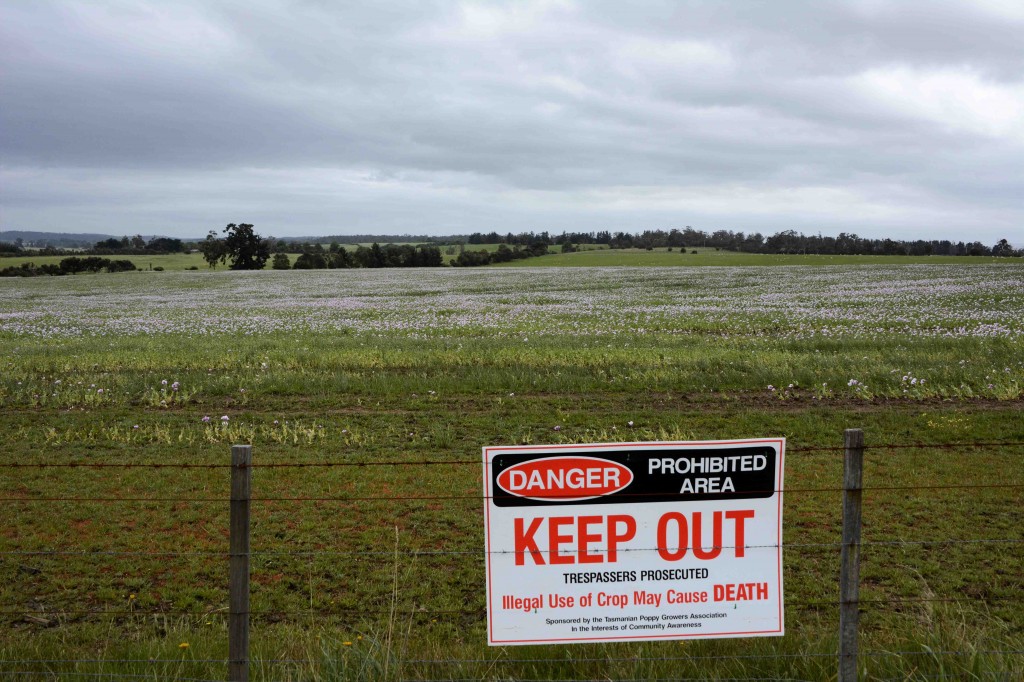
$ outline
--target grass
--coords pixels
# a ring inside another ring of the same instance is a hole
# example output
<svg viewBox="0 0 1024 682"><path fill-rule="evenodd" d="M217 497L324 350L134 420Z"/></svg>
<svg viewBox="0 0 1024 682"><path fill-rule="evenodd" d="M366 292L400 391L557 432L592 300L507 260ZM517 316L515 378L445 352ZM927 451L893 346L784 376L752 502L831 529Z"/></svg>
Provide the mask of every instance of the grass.
<svg viewBox="0 0 1024 682"><path fill-rule="evenodd" d="M827 679L834 675L841 466L839 453L806 449L839 446L843 428L863 427L869 443L1024 442L1022 336L1024 269L1016 265L725 269L693 274L683 269L420 271L285 273L176 272L0 281L1 424L9 436L0 464L226 464L231 443L251 442L256 463L338 463L364 466L257 468L253 475L253 679L413 679L730 678ZM484 635L480 446L493 444L732 438L769 435L788 438L784 523L787 634L785 638L488 649ZM228 470L221 468L0 468L4 518L0 536L0 672L46 670L37 679L97 673L144 674L157 679L222 678L226 648L226 553ZM865 476L861 667L869 678L1015 679L1024 671L1020 655L983 652L1024 650L1021 557L1024 498L1019 463L1024 447L868 450ZM135 659L137 663L9 663L65 659ZM381 463L425 460L449 463L401 467ZM963 484L1019 487L948 488Z"/></svg>
<svg viewBox="0 0 1024 682"><path fill-rule="evenodd" d="M748 254L701 247L682 249L609 249L603 245L581 245L576 253L559 253L559 247L553 246L548 256L492 265L492 267L605 267L618 266L645 267L710 266L785 266L798 265L817 266L840 265L975 264L1020 264L1013 259L975 256L832 256L808 254ZM193 267L204 271L211 270L200 253L144 256L107 256L111 258L125 258L132 261L138 269L147 271L160 266L168 271L185 270ZM23 256L0 258L0 268L16 267L29 262L39 265L58 263L67 256ZM458 246L440 245L445 264L449 264L458 257ZM496 251L500 244L467 244L464 248L470 251ZM346 250L353 251L357 245L344 244ZM290 260L293 264L298 254L289 254ZM226 269L225 265L218 265L218 270ZM266 269L272 264L268 261Z"/></svg>
<svg viewBox="0 0 1024 682"><path fill-rule="evenodd" d="M1005 263L1008 259L974 256L897 256L786 254L751 254L700 247L670 250L666 248L644 249L591 249L570 253L555 253L529 260L530 267L588 267L611 266L656 267L699 266L781 266L804 265L811 266L860 265L951 264Z"/></svg>
<svg viewBox="0 0 1024 682"><path fill-rule="evenodd" d="M125 259L132 261L139 270L150 270L151 268L162 267L166 270L185 270L193 266L202 269L207 269L207 264L199 253L193 254L176 254L137 256L131 255L127 256L115 255L101 256L107 258L120 260ZM38 266L46 264L52 264L56 265L69 256L19 256L0 258L0 268L17 267L25 263L33 263Z"/></svg>

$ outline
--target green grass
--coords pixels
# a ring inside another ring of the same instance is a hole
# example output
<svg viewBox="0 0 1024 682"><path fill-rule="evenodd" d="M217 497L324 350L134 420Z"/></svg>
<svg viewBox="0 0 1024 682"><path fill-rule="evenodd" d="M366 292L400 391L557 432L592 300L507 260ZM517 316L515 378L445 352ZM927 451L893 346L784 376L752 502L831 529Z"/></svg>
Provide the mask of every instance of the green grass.
<svg viewBox="0 0 1024 682"><path fill-rule="evenodd" d="M132 261L139 270L148 270L152 267L162 267L166 270L185 270L193 266L204 270L208 267L201 254L175 254L144 256L133 256L110 255L101 257L120 260L125 259ZM58 264L68 256L20 256L0 258L0 268L17 267L25 263L33 263L38 266L46 264Z"/></svg>
<svg viewBox="0 0 1024 682"><path fill-rule="evenodd" d="M835 669L841 465L839 452L802 449L839 446L844 428L863 427L869 443L1024 442L1021 266L913 267L726 269L692 275L683 270L533 270L285 273L175 272L0 281L0 423L8 435L0 463L226 464L231 443L251 442L256 463L362 463L366 466L255 469L253 493L253 679L480 679L831 678ZM788 438L784 526L787 635L783 638L495 649L485 647L480 461L482 445L778 436ZM228 470L221 468L0 468L0 505L0 672L50 669L35 680L86 673L145 674L155 679L222 678L226 650ZM869 678L1016 679L1024 672L1021 656L982 652L1024 650L1021 448L928 448L868 451L865 468L861 667ZM137 659L138 663L3 663L10 660ZM167 500L116 502L59 498L171 498ZM379 463L425 460L450 464L388 466ZM965 484L1019 487L948 488Z"/></svg>
<svg viewBox="0 0 1024 682"><path fill-rule="evenodd" d="M580 252L560 254L558 246L552 246L548 256L493 265L489 267L592 267L615 266L653 267L704 266L863 265L867 264L888 265L923 264L1020 264L1017 259L971 256L831 256L807 254L775 255L769 254L748 254L700 247L683 249L609 249L602 245L580 245ZM106 256L112 258L125 258L132 261L141 271L162 266L165 270L186 270L192 266L204 271L210 269L200 253L144 256ZM57 264L67 256L0 257L0 268L15 267L28 262L38 265ZM442 246L440 248L446 264L450 264L459 255L458 247ZM496 252L499 244L466 245L465 250ZM289 254L290 259L293 264L298 254ZM351 252L357 245L346 245ZM225 265L218 265L217 270L227 269ZM269 260L266 268L271 269Z"/></svg>
<svg viewBox="0 0 1024 682"><path fill-rule="evenodd" d="M793 448L837 445L842 428L863 426L870 442L1024 440L1018 405L827 405L772 409L750 404L694 404L667 396L623 394L575 398L539 395L481 397L440 395L371 401L338 395L329 406L263 407L258 400L241 409L225 400L204 400L197 410L128 409L54 414L41 429L34 414L18 411L6 419L19 443L18 461L225 463L232 441L254 442L255 462L474 460L480 443L601 441L623 439L707 438L783 433ZM478 465L256 470L254 497L374 497L360 502L254 502L253 642L257 653L271 659L313 656L306 679L322 679L330 665L354 665L350 657L383 654L343 648L340 641L378 641L389 626L392 599L408 644L400 659L464 660L497 655L479 645L484 637ZM6 657L95 657L95 646L114 630L124 640L117 657L175 656L178 642L190 642L189 657L223 657L224 562L219 556L162 556L151 552L225 552L226 503L80 503L7 505L8 543L28 551L68 548L78 551L144 552L142 556L28 556L3 564L2 603L54 621L50 628L5 616L3 649ZM894 608L876 603L864 605L862 646L869 651L986 650L1021 648L1019 547L995 545L869 546L862 567L863 599L910 599ZM836 492L792 492L785 498L787 635L782 641L578 647L566 652L531 647L524 656L556 659L555 671L586 676L588 665L566 663L564 656L625 656L828 653L836 627L837 582L840 498ZM1019 538L1023 498L1019 490L868 491L865 501L865 541ZM226 498L227 470L63 470L21 470L5 479L18 496ZM867 456L865 486L1002 483L1021 450L1011 452L881 451ZM787 487L794 490L839 487L840 461L833 453L792 453L788 462ZM744 675L775 677L782 670L819 680L832 662L809 659L791 670L768 658L692 669L701 678L742 670ZM934 670L935 661L906 658L902 662L868 659L869 670ZM227 429L202 424L195 416L204 411L234 415ZM394 498L454 495L467 499L407 501ZM81 614L106 609L138 612L113 616ZM958 599L954 604L912 601L934 597ZM171 628L146 613L168 613ZM410 667L408 675L432 677L425 668ZM547 665L533 664L538 674L554 675ZM390 590L396 569L400 580L397 596ZM402 547L396 562L392 553L396 537ZM512 668L510 674L522 678L529 668ZM643 676L659 671L653 662Z"/></svg>
<svg viewBox="0 0 1024 682"><path fill-rule="evenodd" d="M668 267L681 266L770 266L803 265L813 266L883 264L888 265L917 264L969 264L1010 262L1014 259L973 256L858 256L799 254L751 254L699 247L695 248L669 250L665 248L651 249L605 249L583 250L573 253L555 253L529 260L528 265L532 267L579 267L624 266ZM503 268L517 263L500 264Z"/></svg>

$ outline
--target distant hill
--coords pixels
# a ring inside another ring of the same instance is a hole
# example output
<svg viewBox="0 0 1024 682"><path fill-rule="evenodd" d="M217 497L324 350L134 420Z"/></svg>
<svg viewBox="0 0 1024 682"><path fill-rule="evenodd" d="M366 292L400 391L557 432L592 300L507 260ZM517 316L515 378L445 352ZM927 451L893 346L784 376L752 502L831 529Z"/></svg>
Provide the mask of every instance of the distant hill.
<svg viewBox="0 0 1024 682"><path fill-rule="evenodd" d="M24 247L35 247L39 248L49 246L60 248L75 248L92 247L96 242L113 237L107 234L63 233L55 233L32 231L7 230L0 232L0 242L14 243L20 238Z"/></svg>
<svg viewBox="0 0 1024 682"><path fill-rule="evenodd" d="M97 242L112 238L120 238L125 235L117 235L93 233L58 233L33 231L5 230L0 232L0 242L13 243L20 239L24 247L35 248L43 248L49 246L57 248L92 248ZM148 242L155 235L141 235ZM182 241L201 241L201 239L186 240Z"/></svg>

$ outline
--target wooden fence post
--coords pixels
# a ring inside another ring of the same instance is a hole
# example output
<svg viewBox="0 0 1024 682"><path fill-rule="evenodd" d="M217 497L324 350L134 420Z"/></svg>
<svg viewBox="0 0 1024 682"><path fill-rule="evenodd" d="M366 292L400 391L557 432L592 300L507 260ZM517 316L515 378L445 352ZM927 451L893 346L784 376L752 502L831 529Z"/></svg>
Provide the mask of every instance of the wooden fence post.
<svg viewBox="0 0 1024 682"><path fill-rule="evenodd" d="M249 631L250 519L252 445L234 445L231 450L232 454L230 515L229 616L229 647L228 682L249 682Z"/></svg>
<svg viewBox="0 0 1024 682"><path fill-rule="evenodd" d="M864 437L862 429L846 429L844 433L844 467L840 594L840 638L838 682L855 682L858 678L859 567L861 530L862 484Z"/></svg>

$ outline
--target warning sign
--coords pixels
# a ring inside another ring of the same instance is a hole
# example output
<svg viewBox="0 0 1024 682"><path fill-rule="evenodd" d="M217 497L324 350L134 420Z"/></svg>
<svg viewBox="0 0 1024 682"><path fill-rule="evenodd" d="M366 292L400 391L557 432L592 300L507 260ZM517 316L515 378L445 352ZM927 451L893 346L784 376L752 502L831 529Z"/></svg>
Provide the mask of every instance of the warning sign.
<svg viewBox="0 0 1024 682"><path fill-rule="evenodd" d="M766 636L783 635L782 542L782 501L784 438L734 441L662 442L607 444L488 447L483 448L487 577L488 641L492 645Z"/></svg>

